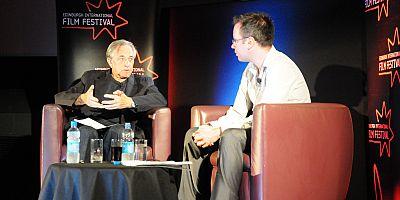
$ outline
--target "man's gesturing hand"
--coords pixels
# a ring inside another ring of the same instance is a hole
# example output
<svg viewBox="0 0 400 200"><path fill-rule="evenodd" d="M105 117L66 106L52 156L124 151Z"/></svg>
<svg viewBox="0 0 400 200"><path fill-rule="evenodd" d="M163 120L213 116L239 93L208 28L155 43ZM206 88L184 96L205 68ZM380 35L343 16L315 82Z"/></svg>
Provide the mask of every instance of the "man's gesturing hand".
<svg viewBox="0 0 400 200"><path fill-rule="evenodd" d="M110 110L117 109L131 108L132 106L133 101L132 98L129 97L124 94L125 93L119 90L117 90L112 93L114 94L105 94L104 97L112 99L110 100L105 100L101 102L103 104L103 108Z"/></svg>
<svg viewBox="0 0 400 200"><path fill-rule="evenodd" d="M75 105L88 105L90 107L97 108L101 108L104 106L98 102L100 101L95 97L93 96L94 86L95 85L91 85L87 92L80 95L75 102Z"/></svg>

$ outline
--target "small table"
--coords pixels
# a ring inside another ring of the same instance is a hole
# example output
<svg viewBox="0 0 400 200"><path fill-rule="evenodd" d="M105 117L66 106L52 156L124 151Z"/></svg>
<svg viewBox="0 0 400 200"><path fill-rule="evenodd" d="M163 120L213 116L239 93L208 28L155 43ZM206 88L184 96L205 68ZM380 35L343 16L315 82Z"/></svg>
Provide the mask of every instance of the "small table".
<svg viewBox="0 0 400 200"><path fill-rule="evenodd" d="M177 200L177 189L173 178L169 173L167 168L157 167L137 167L115 166L110 163L92 163L78 164L56 163L49 166L39 196L39 200L56 199L82 199L86 200L93 199L106 199L104 200L116 199L120 200L131 199L139 200L144 199L150 199L155 200L160 199Z"/></svg>

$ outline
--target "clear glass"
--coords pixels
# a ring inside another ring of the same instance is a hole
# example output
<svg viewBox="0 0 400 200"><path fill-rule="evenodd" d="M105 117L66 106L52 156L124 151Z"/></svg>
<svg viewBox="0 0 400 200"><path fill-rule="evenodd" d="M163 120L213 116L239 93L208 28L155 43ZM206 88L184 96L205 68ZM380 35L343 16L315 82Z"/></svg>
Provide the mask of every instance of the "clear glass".
<svg viewBox="0 0 400 200"><path fill-rule="evenodd" d="M102 163L103 159L103 139L91 139L90 142L91 151L90 158L90 162L93 163Z"/></svg>
<svg viewBox="0 0 400 200"><path fill-rule="evenodd" d="M143 161L147 160L147 140L145 139L135 139L134 141L135 147L135 152L134 150L135 157L134 155L134 160L138 160Z"/></svg>

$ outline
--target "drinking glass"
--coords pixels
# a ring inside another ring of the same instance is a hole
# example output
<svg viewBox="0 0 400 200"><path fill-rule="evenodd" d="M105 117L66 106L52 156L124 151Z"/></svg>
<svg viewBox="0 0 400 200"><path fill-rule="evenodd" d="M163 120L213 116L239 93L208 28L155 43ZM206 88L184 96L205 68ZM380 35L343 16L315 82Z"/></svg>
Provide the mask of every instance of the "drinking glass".
<svg viewBox="0 0 400 200"><path fill-rule="evenodd" d="M143 161L147 160L147 140L145 139L135 139L134 142L135 147L134 151L135 157L134 155L134 160L138 160Z"/></svg>
<svg viewBox="0 0 400 200"><path fill-rule="evenodd" d="M102 163L103 159L103 139L91 139L90 142L91 151L90 158L90 162L93 163Z"/></svg>
<svg viewBox="0 0 400 200"><path fill-rule="evenodd" d="M116 165L117 165L121 163L122 149L122 139L111 139L111 162Z"/></svg>

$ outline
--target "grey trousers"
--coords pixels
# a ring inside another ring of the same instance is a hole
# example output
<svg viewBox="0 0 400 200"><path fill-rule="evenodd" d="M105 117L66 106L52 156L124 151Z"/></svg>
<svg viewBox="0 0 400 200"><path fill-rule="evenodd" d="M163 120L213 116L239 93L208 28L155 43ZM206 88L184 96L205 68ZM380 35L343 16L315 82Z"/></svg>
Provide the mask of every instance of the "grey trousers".
<svg viewBox="0 0 400 200"><path fill-rule="evenodd" d="M183 168L178 196L179 200L209 199L216 200L233 200L239 198L238 191L240 186L243 169L243 152L248 150L249 148L246 149L247 138L250 138L250 129L228 129L223 132L218 142L214 144L214 146L206 148L197 147L197 145L193 142L192 135L198 128L192 128L186 133L183 152L183 161L191 161L192 165L188 166L186 170ZM216 150L219 150L219 157L217 162L218 166L215 183L210 198L210 179L212 166L209 162L209 155Z"/></svg>

